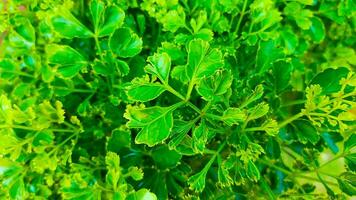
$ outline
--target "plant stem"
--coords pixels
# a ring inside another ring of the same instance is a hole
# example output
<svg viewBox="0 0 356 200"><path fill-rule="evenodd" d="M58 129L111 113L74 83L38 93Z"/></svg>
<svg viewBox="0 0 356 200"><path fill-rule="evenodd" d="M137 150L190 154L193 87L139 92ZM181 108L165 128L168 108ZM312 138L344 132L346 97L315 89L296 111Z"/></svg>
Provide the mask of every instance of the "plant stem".
<svg viewBox="0 0 356 200"><path fill-rule="evenodd" d="M190 98L193 88L195 84L195 82L194 77L189 83L187 92L186 96L185 100L186 99L187 102Z"/></svg>
<svg viewBox="0 0 356 200"><path fill-rule="evenodd" d="M281 105L281 107L285 107L294 105L303 104L307 101L303 99L299 99L299 100L292 101L285 104Z"/></svg>
<svg viewBox="0 0 356 200"><path fill-rule="evenodd" d="M265 130L261 127L252 127L250 128L245 128L244 131L247 132L263 131Z"/></svg>
<svg viewBox="0 0 356 200"><path fill-rule="evenodd" d="M345 156L345 155L343 152L342 154L338 155L327 161L318 167L318 169L322 168L331 163Z"/></svg>
<svg viewBox="0 0 356 200"><path fill-rule="evenodd" d="M77 135L81 132L77 130L78 131L76 131L62 142L56 146L55 147L55 148L51 150L48 154L49 155L53 154L54 152L58 150L58 149L69 141L73 138L77 136Z"/></svg>
<svg viewBox="0 0 356 200"><path fill-rule="evenodd" d="M296 120L302 117L303 115L304 117L304 114L300 112L300 113L297 114L285 120L278 125L279 128L281 128L294 121L295 120Z"/></svg>
<svg viewBox="0 0 356 200"><path fill-rule="evenodd" d="M240 17L238 23L234 32L234 34L238 34L239 29L241 25L241 23L245 14L245 12L247 5L247 0L244 0L243 6Z"/></svg>
<svg viewBox="0 0 356 200"><path fill-rule="evenodd" d="M102 51L98 38L97 34L96 33L94 37L96 46L99 53L100 58L103 60L104 60L103 56L102 55Z"/></svg>
<svg viewBox="0 0 356 200"><path fill-rule="evenodd" d="M257 161L268 166L276 169L284 173L289 176L292 176L294 178L298 177L301 178L317 182L322 182L317 178L311 177L301 174L297 172L292 172L290 171L275 165L268 161L264 160L263 159ZM336 183L328 181L324 181L327 183L331 185L337 185Z"/></svg>
<svg viewBox="0 0 356 200"><path fill-rule="evenodd" d="M165 89L182 100L185 101L186 101L186 100L183 95L182 95L169 85L168 84L164 84Z"/></svg>

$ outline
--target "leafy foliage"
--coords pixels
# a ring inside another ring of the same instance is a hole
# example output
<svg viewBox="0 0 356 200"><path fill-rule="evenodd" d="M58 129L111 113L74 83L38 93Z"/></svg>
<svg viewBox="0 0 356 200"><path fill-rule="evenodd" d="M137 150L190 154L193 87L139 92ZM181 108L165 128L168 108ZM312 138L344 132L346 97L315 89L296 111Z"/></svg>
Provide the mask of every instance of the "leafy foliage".
<svg viewBox="0 0 356 200"><path fill-rule="evenodd" d="M60 0L14 1L0 1L0 199L74 199L78 200L103 199L266 199L345 199L356 194L355 176L356 164L356 76L355 72L356 60L356 3L351 0L336 1L328 0L317 1L307 0L139 0L131 1L109 0Z"/></svg>

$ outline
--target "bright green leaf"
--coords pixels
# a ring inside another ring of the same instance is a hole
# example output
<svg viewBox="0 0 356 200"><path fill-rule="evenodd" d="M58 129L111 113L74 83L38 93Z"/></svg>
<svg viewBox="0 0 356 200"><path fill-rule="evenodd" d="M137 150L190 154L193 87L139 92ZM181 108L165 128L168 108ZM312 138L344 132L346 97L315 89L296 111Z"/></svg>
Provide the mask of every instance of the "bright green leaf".
<svg viewBox="0 0 356 200"><path fill-rule="evenodd" d="M159 54L155 54L152 56L148 57L148 61L150 64L145 67L145 70L149 73L155 75L162 81L167 83L168 81L170 71L171 67L171 61L170 56L166 53L163 53Z"/></svg>
<svg viewBox="0 0 356 200"><path fill-rule="evenodd" d="M59 33L62 36L68 38L75 38L73 37L84 38L93 37L93 33L84 25L77 19L68 11L63 8L61 8L57 10L53 10L54 14L50 19L52 25L55 31Z"/></svg>
<svg viewBox="0 0 356 200"><path fill-rule="evenodd" d="M131 128L140 128L141 130L136 137L135 142L139 144L143 143L148 145L153 146L167 139L170 134L171 130L173 126L173 117L172 113L176 106L168 107L162 107L156 106L154 107L146 108L132 107L128 107L124 116L128 120L127 126Z"/></svg>
<svg viewBox="0 0 356 200"><path fill-rule="evenodd" d="M152 100L156 98L164 92L165 90L164 86L158 83L153 83L138 81L133 81L133 83L127 87L127 95L128 95L130 99L137 101L144 102Z"/></svg>
<svg viewBox="0 0 356 200"><path fill-rule="evenodd" d="M152 151L152 157L157 166L162 169L171 168L172 168L179 164L180 160L182 157L183 156L174 150L169 150L169 148L165 145L163 145L156 148Z"/></svg>
<svg viewBox="0 0 356 200"><path fill-rule="evenodd" d="M79 52L72 48L68 46L60 45L56 45L52 44L47 46L46 50L48 61L49 64L53 65L58 68L57 69L58 73L65 78L70 78L78 74L82 68L86 66L87 65L87 61L86 60Z"/></svg>
<svg viewBox="0 0 356 200"><path fill-rule="evenodd" d="M221 116L222 121L224 121L227 125L231 126L235 124L238 124L244 121L246 117L245 112L241 110L238 108L233 108L231 107L224 111L222 118Z"/></svg>
<svg viewBox="0 0 356 200"><path fill-rule="evenodd" d="M310 27L309 32L313 41L316 41L314 42L319 43L323 41L326 35L325 31L325 27L324 24L320 18L314 17L312 18L311 19L312 25Z"/></svg>
<svg viewBox="0 0 356 200"><path fill-rule="evenodd" d="M110 38L109 43L110 47L114 53L118 56L123 58L132 57L138 54L142 49L142 39L139 38L137 34L132 31L128 28L118 28Z"/></svg>
<svg viewBox="0 0 356 200"><path fill-rule="evenodd" d="M108 35L113 33L116 29L122 25L125 17L125 15L124 11L120 8L116 6L111 6L105 9L107 10L105 11L103 24L99 27L98 33L97 33L99 37L107 36Z"/></svg>
<svg viewBox="0 0 356 200"><path fill-rule="evenodd" d="M210 101L217 98L218 97L225 94L229 89L232 83L232 76L230 71L224 70L217 70L212 76L201 79L200 82L197 87L197 91L205 100Z"/></svg>
<svg viewBox="0 0 356 200"><path fill-rule="evenodd" d="M209 43L205 41L198 39L194 40L193 40L189 43L188 52L188 62L186 68L186 72L187 78L188 76L190 80L194 80L199 79L205 76L209 76L213 74L215 71L223 66L223 60L221 52L217 49L211 49Z"/></svg>

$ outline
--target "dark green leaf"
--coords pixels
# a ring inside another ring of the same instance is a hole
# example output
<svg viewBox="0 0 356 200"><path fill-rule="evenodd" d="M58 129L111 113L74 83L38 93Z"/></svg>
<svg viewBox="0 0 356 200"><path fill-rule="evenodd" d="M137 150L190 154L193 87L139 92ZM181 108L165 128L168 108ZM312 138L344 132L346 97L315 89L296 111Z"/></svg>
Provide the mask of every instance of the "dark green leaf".
<svg viewBox="0 0 356 200"><path fill-rule="evenodd" d="M356 175L350 172L346 172L342 174L341 175L338 179L337 178L339 186L342 191L351 196L356 195Z"/></svg>
<svg viewBox="0 0 356 200"><path fill-rule="evenodd" d="M267 71L272 67L273 63L280 59L284 57L284 54L282 50L276 43L276 41L272 40L268 40L270 41L260 41L257 55L256 60L256 68L257 72L262 73L263 73Z"/></svg>
<svg viewBox="0 0 356 200"><path fill-rule="evenodd" d="M300 142L305 143L309 141L310 142L313 144L316 144L319 140L320 138L318 133L316 129L309 121L305 120L297 120L292 123L295 130L295 132Z"/></svg>
<svg viewBox="0 0 356 200"><path fill-rule="evenodd" d="M334 93L340 90L341 88L341 86L339 82L342 79L340 78L345 78L349 72L350 71L346 68L343 67L335 69L329 68L318 74L313 78L309 84L311 85L315 84L319 84L322 88L322 94L329 94Z"/></svg>
<svg viewBox="0 0 356 200"><path fill-rule="evenodd" d="M183 156L174 150L169 150L167 146L165 145L163 145L156 148L152 151L152 157L158 167L162 169L171 168L172 168L179 164L179 162L182 157Z"/></svg>

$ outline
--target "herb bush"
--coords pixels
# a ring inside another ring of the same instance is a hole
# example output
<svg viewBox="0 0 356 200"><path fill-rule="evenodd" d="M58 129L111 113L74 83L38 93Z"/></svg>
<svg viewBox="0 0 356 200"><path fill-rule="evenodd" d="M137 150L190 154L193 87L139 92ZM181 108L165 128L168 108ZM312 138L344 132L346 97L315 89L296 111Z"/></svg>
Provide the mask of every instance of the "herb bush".
<svg viewBox="0 0 356 200"><path fill-rule="evenodd" d="M356 64L356 2L351 0L117 0L2 0L0 7L0 199L74 199L78 200L101 199L338 199L347 199L356 194L356 135L356 102L356 76L354 71Z"/></svg>

